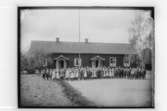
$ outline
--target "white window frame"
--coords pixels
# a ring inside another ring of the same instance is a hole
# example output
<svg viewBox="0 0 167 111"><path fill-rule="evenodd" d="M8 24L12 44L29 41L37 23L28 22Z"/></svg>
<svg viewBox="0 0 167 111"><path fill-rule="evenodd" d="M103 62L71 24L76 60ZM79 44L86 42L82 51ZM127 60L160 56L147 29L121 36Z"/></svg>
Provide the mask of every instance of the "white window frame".
<svg viewBox="0 0 167 111"><path fill-rule="evenodd" d="M112 67L116 67L117 62L117 58L115 57L110 57L109 60L109 65ZM113 61L115 62L113 63L111 63L111 61L111 59L115 59L116 60L112 60Z"/></svg>
<svg viewBox="0 0 167 111"><path fill-rule="evenodd" d="M74 66L81 66L82 61L81 58L74 58ZM76 64L77 62L78 59L78 64Z"/></svg>
<svg viewBox="0 0 167 111"><path fill-rule="evenodd" d="M130 58L127 54L126 56L125 54L123 62L124 66L125 67L129 67L130 65ZM125 59L128 59L128 62L125 62Z"/></svg>

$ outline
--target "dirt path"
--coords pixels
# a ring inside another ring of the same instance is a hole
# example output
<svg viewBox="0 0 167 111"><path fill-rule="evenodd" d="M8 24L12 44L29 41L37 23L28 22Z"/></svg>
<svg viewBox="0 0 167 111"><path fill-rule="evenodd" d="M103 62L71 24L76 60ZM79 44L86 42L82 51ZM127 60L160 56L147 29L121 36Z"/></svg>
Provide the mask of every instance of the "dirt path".
<svg viewBox="0 0 167 111"><path fill-rule="evenodd" d="M73 87L66 81L60 81L58 82L57 80L57 83L61 85L63 87L63 91L66 97L70 100L75 104L76 104L80 107L96 107L97 106L94 102L90 101L85 97L81 94L82 93L77 90L73 88L75 87Z"/></svg>
<svg viewBox="0 0 167 111"><path fill-rule="evenodd" d="M85 106L94 105L85 98L81 96L81 93L80 93L71 87L68 83L61 81L54 80L54 81L43 80L42 78L36 75L21 75L21 106L28 107L72 107Z"/></svg>

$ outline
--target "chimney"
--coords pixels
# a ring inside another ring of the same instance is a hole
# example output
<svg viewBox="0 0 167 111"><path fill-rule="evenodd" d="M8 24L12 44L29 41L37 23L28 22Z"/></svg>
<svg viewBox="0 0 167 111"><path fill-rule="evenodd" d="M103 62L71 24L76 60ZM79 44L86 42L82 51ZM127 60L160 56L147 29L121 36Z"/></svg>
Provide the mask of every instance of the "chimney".
<svg viewBox="0 0 167 111"><path fill-rule="evenodd" d="M60 42L59 38L57 36L56 41L57 43Z"/></svg>
<svg viewBox="0 0 167 111"><path fill-rule="evenodd" d="M85 38L85 43L88 43L88 38Z"/></svg>

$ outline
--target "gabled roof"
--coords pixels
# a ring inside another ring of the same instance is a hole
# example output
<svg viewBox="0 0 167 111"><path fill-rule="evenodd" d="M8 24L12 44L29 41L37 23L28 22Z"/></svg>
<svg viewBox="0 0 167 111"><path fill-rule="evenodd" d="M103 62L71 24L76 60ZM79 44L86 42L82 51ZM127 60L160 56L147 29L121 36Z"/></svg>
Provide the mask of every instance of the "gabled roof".
<svg viewBox="0 0 167 111"><path fill-rule="evenodd" d="M96 57L91 58L92 61L97 60L99 59L104 61L106 59L99 56L94 56Z"/></svg>
<svg viewBox="0 0 167 111"><path fill-rule="evenodd" d="M63 60L68 60L70 59L62 55L60 55L60 56L54 59L54 60L65 59Z"/></svg>
<svg viewBox="0 0 167 111"><path fill-rule="evenodd" d="M115 43L99 43L87 42L89 43L81 42L65 42L47 41L33 41L32 40L31 45L29 52L40 51L42 51L46 53L71 53L92 54L136 54L136 51L129 45L131 44Z"/></svg>

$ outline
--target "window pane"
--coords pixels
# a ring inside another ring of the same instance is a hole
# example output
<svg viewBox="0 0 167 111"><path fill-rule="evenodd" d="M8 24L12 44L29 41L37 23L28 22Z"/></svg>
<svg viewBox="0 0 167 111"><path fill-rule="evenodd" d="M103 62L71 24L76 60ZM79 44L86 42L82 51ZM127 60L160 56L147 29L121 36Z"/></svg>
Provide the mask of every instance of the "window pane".
<svg viewBox="0 0 167 111"><path fill-rule="evenodd" d="M116 57L111 57L110 60L110 66L116 66Z"/></svg>
<svg viewBox="0 0 167 111"><path fill-rule="evenodd" d="M81 64L81 59L79 58L75 58L74 61L74 66L80 66Z"/></svg>

